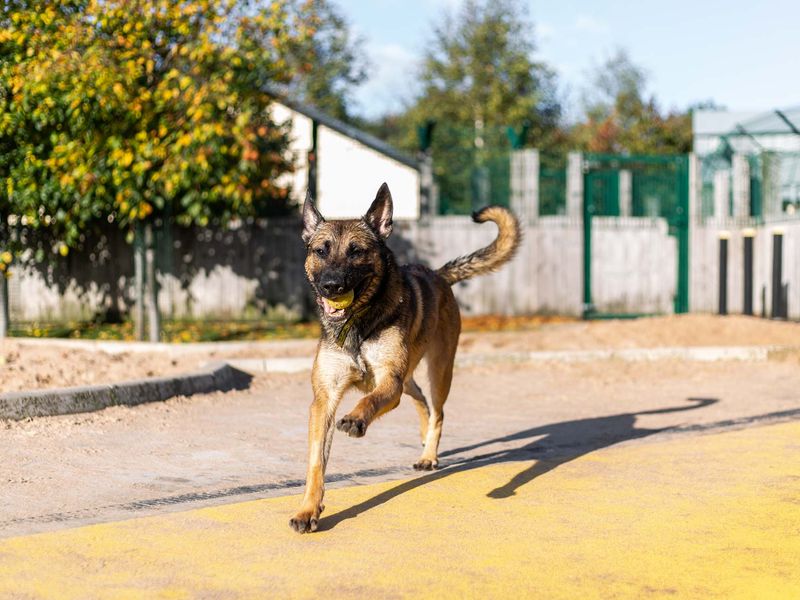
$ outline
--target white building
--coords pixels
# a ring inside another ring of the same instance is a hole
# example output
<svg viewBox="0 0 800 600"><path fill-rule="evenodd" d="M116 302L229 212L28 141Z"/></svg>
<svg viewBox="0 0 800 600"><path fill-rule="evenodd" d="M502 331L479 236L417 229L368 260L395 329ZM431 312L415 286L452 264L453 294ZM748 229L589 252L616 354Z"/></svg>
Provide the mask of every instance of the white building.
<svg viewBox="0 0 800 600"><path fill-rule="evenodd" d="M420 166L416 160L400 152L379 139L329 116L310 106L282 99L274 104L273 116L278 123L291 121L291 148L295 157L295 172L291 175L293 193L297 202L302 203L306 190L310 190L321 213L327 218L357 218L365 213L381 183L386 182L392 192L395 219L417 220L420 215Z"/></svg>

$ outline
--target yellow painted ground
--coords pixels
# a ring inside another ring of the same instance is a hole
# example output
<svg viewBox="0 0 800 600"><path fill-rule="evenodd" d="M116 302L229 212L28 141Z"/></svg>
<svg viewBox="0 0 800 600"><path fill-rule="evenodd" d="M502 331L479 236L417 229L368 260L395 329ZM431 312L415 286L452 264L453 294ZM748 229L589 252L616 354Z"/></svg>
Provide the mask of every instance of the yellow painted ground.
<svg viewBox="0 0 800 600"><path fill-rule="evenodd" d="M785 424L720 434L689 437L597 451L561 465L510 492L534 463L503 463L451 474L437 473L430 478L329 491L323 531L303 536L291 532L287 522L298 502L297 497L269 499L0 541L0 596L72 598L239 598L339 597L358 598L638 598L642 597L800 599L800 424Z"/></svg>

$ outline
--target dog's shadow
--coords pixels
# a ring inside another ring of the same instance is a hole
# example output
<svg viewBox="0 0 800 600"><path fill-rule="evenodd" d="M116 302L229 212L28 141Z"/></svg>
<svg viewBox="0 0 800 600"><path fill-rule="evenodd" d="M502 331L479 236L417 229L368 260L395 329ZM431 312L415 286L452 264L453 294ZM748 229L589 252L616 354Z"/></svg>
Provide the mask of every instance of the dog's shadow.
<svg viewBox="0 0 800 600"><path fill-rule="evenodd" d="M405 493L427 484L457 473L471 470L498 463L531 460L536 461L515 475L505 484L487 492L488 497L501 499L513 496L518 488L564 464L598 450L626 441L645 437L670 429L674 426L655 429L637 428L635 424L637 416L673 413L700 409L716 403L718 399L700 398L689 398L690 405L559 422L524 430L505 436L454 449L441 453L442 469L400 484L356 505L320 520L319 531L330 530L343 521L354 518ZM459 459L459 455L493 444L529 440L535 440L515 448L510 448ZM457 457L448 462L447 457Z"/></svg>

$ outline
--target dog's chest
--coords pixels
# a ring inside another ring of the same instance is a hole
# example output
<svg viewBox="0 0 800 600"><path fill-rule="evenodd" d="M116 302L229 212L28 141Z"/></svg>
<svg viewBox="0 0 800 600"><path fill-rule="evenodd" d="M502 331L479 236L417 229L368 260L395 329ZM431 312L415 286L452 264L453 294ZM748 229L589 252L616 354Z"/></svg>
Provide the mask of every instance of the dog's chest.
<svg viewBox="0 0 800 600"><path fill-rule="evenodd" d="M360 354L353 358L353 368L359 380L359 382L363 387L374 388L375 384L374 376L374 372L363 356Z"/></svg>
<svg viewBox="0 0 800 600"><path fill-rule="evenodd" d="M372 389L376 386L375 375L376 371L380 372L382 364L387 358L382 345L378 343L364 343L356 354L351 354L352 368L359 381L359 385L365 388Z"/></svg>

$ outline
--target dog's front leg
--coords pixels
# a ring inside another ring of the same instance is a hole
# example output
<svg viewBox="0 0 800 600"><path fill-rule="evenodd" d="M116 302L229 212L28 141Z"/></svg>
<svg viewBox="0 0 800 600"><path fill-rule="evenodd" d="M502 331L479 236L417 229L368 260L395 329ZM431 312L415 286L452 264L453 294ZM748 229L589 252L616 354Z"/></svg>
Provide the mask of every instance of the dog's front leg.
<svg viewBox="0 0 800 600"><path fill-rule="evenodd" d="M352 411L337 422L337 428L352 437L361 437L365 435L367 428L374 420L393 409L399 404L401 395L403 391L403 372L396 368L391 367L376 370L376 386L372 392L363 397Z"/></svg>
<svg viewBox="0 0 800 600"><path fill-rule="evenodd" d="M321 352L317 357L312 375L312 383L314 390L314 399L310 407L308 449L308 465L305 492L301 508L290 521L290 526L299 533L316 531L320 515L324 508L322 502L324 494L324 476L329 456L334 431L333 427L336 410L345 392L352 383L352 372L347 362L337 355Z"/></svg>
<svg viewBox="0 0 800 600"><path fill-rule="evenodd" d="M290 526L299 533L313 532L317 529L319 517L324 507L322 503L324 492L324 476L331 445L333 429L333 423L336 407L331 405L327 398L316 398L310 407L308 462L305 495L300 509L290 521Z"/></svg>

